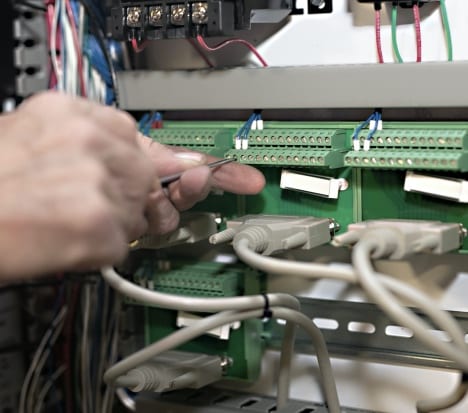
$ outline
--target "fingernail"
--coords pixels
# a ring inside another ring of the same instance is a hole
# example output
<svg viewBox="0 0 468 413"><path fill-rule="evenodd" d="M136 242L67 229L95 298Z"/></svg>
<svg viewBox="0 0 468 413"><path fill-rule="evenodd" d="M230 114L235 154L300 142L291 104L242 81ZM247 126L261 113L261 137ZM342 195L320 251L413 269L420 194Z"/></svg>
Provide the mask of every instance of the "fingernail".
<svg viewBox="0 0 468 413"><path fill-rule="evenodd" d="M205 157L203 154L192 152L178 152L180 153L175 153L175 157L185 162L193 163L197 164L201 164L205 163Z"/></svg>

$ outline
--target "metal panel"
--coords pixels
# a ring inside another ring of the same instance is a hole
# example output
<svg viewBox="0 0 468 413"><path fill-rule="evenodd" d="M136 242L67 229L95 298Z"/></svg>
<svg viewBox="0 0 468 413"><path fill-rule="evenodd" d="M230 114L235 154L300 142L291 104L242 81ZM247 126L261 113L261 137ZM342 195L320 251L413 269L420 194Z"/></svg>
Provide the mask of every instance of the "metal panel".
<svg viewBox="0 0 468 413"><path fill-rule="evenodd" d="M270 397L230 391L207 387L200 390L188 390L178 391L156 395L152 394L143 394L138 396L136 400L136 409L137 413L167 412L174 413L233 413L237 412L248 413L269 413L273 412L280 413L327 413L328 409L324 405L306 401L290 400L286 407L276 410L275 398ZM372 413L371 411L352 408L342 408L342 413Z"/></svg>
<svg viewBox="0 0 468 413"><path fill-rule="evenodd" d="M259 68L239 68L224 70L170 71L133 71L123 72L118 75L119 86L121 91L121 107L128 110L141 110L250 109L259 108L263 109L336 108L366 108L383 107L387 108L436 107L468 107L468 84L465 80L468 69L468 62L444 63L365 65Z"/></svg>
<svg viewBox="0 0 468 413"><path fill-rule="evenodd" d="M370 360L443 368L455 368L454 363L428 349L413 337L407 337L403 335L389 335L386 331L387 327L396 326L375 304L332 300L322 300L306 298L299 298L302 312L312 319L320 318L332 321L338 327L334 329L321 328L331 356L356 357ZM296 351L305 354L313 352L309 337L299 329L295 345ZM281 345L282 331L283 327L272 321L272 337L267 345L273 348L279 349ZM462 312L451 312L452 316L457 320L464 332L468 334L468 313ZM351 331L349 323L365 323L361 331ZM416 310L415 313L419 315L426 321L430 323L427 317ZM364 327L370 327L375 331L371 332Z"/></svg>

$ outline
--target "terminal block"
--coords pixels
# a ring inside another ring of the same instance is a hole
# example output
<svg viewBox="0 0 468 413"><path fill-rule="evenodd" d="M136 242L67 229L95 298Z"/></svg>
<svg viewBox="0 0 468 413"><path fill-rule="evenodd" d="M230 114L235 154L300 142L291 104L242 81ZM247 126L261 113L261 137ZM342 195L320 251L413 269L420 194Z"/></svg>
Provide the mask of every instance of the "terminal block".
<svg viewBox="0 0 468 413"><path fill-rule="evenodd" d="M234 130L218 128L166 127L162 129L151 129L149 136L157 142L168 145L180 146L217 156L222 156L226 150L230 148L232 144L232 138Z"/></svg>
<svg viewBox="0 0 468 413"><path fill-rule="evenodd" d="M453 129L385 129L375 133L373 137L371 147L374 148L392 148L399 149L403 148L414 149L421 148L419 149L432 148L430 149L464 150L468 149L468 130L464 129L455 130ZM359 137L361 143L365 141L367 134L360 134Z"/></svg>
<svg viewBox="0 0 468 413"><path fill-rule="evenodd" d="M344 152L336 150L317 150L301 148L299 149L264 147L266 148L255 148L244 150L230 150L225 153L224 158L234 158L239 163L259 165L270 166L316 166L334 168L338 168L343 166L343 162Z"/></svg>
<svg viewBox="0 0 468 413"><path fill-rule="evenodd" d="M136 274L137 278L144 279L152 286L153 289L161 292L189 296L220 297L226 297L235 296L241 293L243 289L241 285L244 273L243 269L239 268L226 268L224 264L210 262L188 263L173 263L170 268L165 270L159 261L151 260L144 261Z"/></svg>
<svg viewBox="0 0 468 413"><path fill-rule="evenodd" d="M342 149L347 147L346 140L346 135L343 130L323 129L273 128L267 128L267 129L252 131L249 134L249 147L265 146L272 147L295 147L318 148L325 148Z"/></svg>
<svg viewBox="0 0 468 413"><path fill-rule="evenodd" d="M160 292L190 297L206 297L206 299L259 294L265 292L265 275L257 271L236 263L228 264L219 262L184 259L158 259L152 254L147 254L135 273L135 282L144 285L148 288ZM262 337L264 325L260 319L252 319L243 322L219 336L212 334L206 334L181 346L180 350L190 352L223 357L232 360L232 364L227 366L224 377L228 379L242 380L250 382L256 380L260 372L261 364L265 343ZM194 317L200 313L190 314L154 307L146 307L144 312L145 336L148 344L161 339L176 331L183 325L187 325L187 317ZM140 318L136 323L142 323Z"/></svg>
<svg viewBox="0 0 468 413"><path fill-rule="evenodd" d="M347 153L344 159L345 166L379 169L401 169L408 170L412 169L427 170L457 171L464 172L468 171L468 152L448 150L418 150L371 150L367 151L351 151Z"/></svg>

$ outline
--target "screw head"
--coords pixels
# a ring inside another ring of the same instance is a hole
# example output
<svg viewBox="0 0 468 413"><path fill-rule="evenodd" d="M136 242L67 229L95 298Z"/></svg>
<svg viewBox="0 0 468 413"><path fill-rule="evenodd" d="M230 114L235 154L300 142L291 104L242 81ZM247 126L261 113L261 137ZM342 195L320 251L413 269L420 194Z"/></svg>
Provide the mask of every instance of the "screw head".
<svg viewBox="0 0 468 413"><path fill-rule="evenodd" d="M206 24L208 21L208 3L204 2L198 2L192 4L192 22L195 24Z"/></svg>
<svg viewBox="0 0 468 413"><path fill-rule="evenodd" d="M130 7L128 8L127 9L127 14L126 21L128 26L137 26L141 24L142 11L140 7Z"/></svg>

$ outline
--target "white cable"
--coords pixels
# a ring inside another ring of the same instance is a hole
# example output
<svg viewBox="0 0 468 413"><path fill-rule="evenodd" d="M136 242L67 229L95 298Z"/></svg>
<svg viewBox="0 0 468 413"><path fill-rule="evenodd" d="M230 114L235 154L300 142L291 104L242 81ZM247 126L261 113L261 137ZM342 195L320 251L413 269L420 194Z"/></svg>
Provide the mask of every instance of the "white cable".
<svg viewBox="0 0 468 413"><path fill-rule="evenodd" d="M59 324L63 321L65 316L67 312L67 308L65 305L59 312L52 322L48 329L46 331L34 355L30 366L26 374L21 391L19 405L19 413L26 413L25 409L26 407L26 397L29 389L29 385L37 366L50 338L56 329Z"/></svg>
<svg viewBox="0 0 468 413"><path fill-rule="evenodd" d="M141 303L158 307L180 311L215 312L227 310L243 310L263 308L265 301L264 297L260 295L220 298L204 298L189 297L167 294L149 290L126 280L122 277L111 267L103 267L101 271L102 276L109 285L123 295L132 298ZM290 308L297 310L300 308L298 300L294 297L287 294L278 293L276 294L268 294L270 306L278 306Z"/></svg>
<svg viewBox="0 0 468 413"><path fill-rule="evenodd" d="M434 399L423 400L419 400L416 404L417 413L429 413L448 409L456 405L462 401L465 397L468 391L468 382L464 380L463 374L460 378L460 381L457 386L451 393L446 396Z"/></svg>
<svg viewBox="0 0 468 413"><path fill-rule="evenodd" d="M42 388L38 396L38 399L36 405L34 409L34 413L40 413L42 410L46 396L52 387L55 381L64 373L66 369L66 365L62 365L53 373Z"/></svg>
<svg viewBox="0 0 468 413"><path fill-rule="evenodd" d="M430 333L431 327L417 316L410 310L396 303L393 297L382 285L371 264L370 259L371 254L375 248L375 242L369 237L364 236L353 248L352 259L360 284L369 297L393 319L398 321L401 325L410 329L421 342L438 353L455 362L463 371L468 372L468 346L463 342L463 346L442 341Z"/></svg>
<svg viewBox="0 0 468 413"><path fill-rule="evenodd" d="M248 240L241 240L234 244L234 248L239 258L251 267L256 268L271 274L284 275L291 275L298 276L309 279L328 278L336 279L351 283L357 283L357 278L355 272L350 268L305 262L288 261L281 259L263 256L255 252L250 250ZM384 286L401 298L413 304L429 316L437 327L446 332L451 339L456 343L459 348L464 348L465 344L463 331L458 324L449 313L443 310L425 294L411 286L397 279L381 274L376 274ZM392 297L392 301L402 307L394 297ZM395 320L403 325L405 320ZM390 318L394 318L394 313Z"/></svg>
<svg viewBox="0 0 468 413"><path fill-rule="evenodd" d="M241 321L252 318L257 318L263 316L263 309L243 311L226 311L206 317L191 326L183 328L135 353L120 361L105 372L104 381L112 384L117 378L166 351L170 350L211 330L237 321ZM325 341L321 332L310 319L301 313L287 308L277 307L270 307L274 317L283 319L301 325L311 337L318 359L326 401L330 413L340 413L339 402L329 356Z"/></svg>

